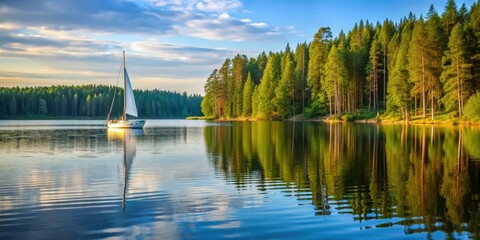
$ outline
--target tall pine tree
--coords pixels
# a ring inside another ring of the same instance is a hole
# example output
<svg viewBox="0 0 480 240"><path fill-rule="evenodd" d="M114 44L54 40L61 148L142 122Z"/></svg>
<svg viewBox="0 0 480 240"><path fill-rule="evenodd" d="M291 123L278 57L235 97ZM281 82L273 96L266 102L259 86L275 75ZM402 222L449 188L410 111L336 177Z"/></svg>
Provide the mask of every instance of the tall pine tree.
<svg viewBox="0 0 480 240"><path fill-rule="evenodd" d="M332 35L331 31L329 27L321 27L315 35L313 40L309 49L309 57L310 59L308 65L308 83L311 93L311 97L312 101L317 101L322 98L322 88L321 84L324 78L325 73L324 66L327 60L332 39Z"/></svg>
<svg viewBox="0 0 480 240"><path fill-rule="evenodd" d="M397 50L394 62L394 66L391 72L389 77L390 81L388 86L387 105L387 111L392 112L397 112L397 108L402 115L402 118L406 121L410 120L409 108L411 101L411 85L409 81L409 76L407 68L408 62L408 49L410 41L413 22L412 20L407 20L403 27L401 31L401 40Z"/></svg>
<svg viewBox="0 0 480 240"><path fill-rule="evenodd" d="M270 53L268 59L262 79L258 88L258 106L257 110L256 117L260 119L267 119L271 118L275 110L274 105L272 101L275 96L275 88L278 83L279 76L278 72L280 68L278 58L274 53Z"/></svg>
<svg viewBox="0 0 480 240"><path fill-rule="evenodd" d="M454 110L458 111L458 115L462 118L464 104L465 100L468 96L467 88L469 79L471 78L470 70L471 66L468 62L465 56L466 56L463 32L461 24L457 24L452 30L449 38L448 49L445 53L443 60L443 71L441 75L441 80L444 85L444 96L442 99L447 110Z"/></svg>
<svg viewBox="0 0 480 240"><path fill-rule="evenodd" d="M341 102L340 89L342 84L345 79L346 75L346 71L343 60L342 56L338 48L334 44L331 49L328 55L327 61L325 65L326 72L325 73L325 83L323 88L327 95L329 100L330 114L341 115Z"/></svg>
<svg viewBox="0 0 480 240"><path fill-rule="evenodd" d="M252 96L254 88L254 84L250 73L249 71L247 78L247 82L246 80L243 90L243 107L242 116L247 117L251 115L252 113Z"/></svg>
<svg viewBox="0 0 480 240"><path fill-rule="evenodd" d="M295 65L289 53L285 59L285 65L281 79L278 85L275 90L275 98L274 102L277 108L279 114L285 119L293 114L293 109L292 105L294 94L292 90L293 89L294 81L295 77L294 72Z"/></svg>

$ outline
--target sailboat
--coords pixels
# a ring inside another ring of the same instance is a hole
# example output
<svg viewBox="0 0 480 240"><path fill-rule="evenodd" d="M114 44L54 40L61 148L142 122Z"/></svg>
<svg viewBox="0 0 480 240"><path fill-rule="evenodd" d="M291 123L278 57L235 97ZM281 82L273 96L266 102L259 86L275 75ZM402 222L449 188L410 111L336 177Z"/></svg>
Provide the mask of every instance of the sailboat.
<svg viewBox="0 0 480 240"><path fill-rule="evenodd" d="M125 51L123 51L123 59L122 63L123 67L124 87L124 105L123 112L122 116L120 120L110 120L110 114L112 110L115 97L113 98L111 107L109 113L107 117L107 128L134 128L139 129L143 128L146 120L142 119L127 119L127 115L138 117L137 109L136 105L132 86L126 69L125 62Z"/></svg>

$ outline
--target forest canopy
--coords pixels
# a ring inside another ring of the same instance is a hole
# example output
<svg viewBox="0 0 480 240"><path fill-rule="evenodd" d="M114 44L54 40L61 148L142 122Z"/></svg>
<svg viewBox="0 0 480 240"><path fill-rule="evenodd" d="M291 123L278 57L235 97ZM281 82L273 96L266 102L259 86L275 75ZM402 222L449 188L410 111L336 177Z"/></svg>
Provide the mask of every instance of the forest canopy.
<svg viewBox="0 0 480 240"><path fill-rule="evenodd" d="M82 86L62 86L40 87L18 87L10 88L0 87L0 118L43 118L47 117L56 118L80 117L81 118L106 118L111 106L116 87L112 86L98 85L86 85ZM187 92L182 93L158 90L134 90L135 98L139 116L143 118L184 118L188 116L196 116L201 115L200 105L202 98L200 95L187 95ZM120 116L123 110L123 89L117 87L117 90L111 116L114 118Z"/></svg>
<svg viewBox="0 0 480 240"><path fill-rule="evenodd" d="M397 22L388 19L375 23L362 20L346 33L342 31L334 38L329 27L321 27L311 42L299 44L292 50L288 43L283 51L278 52L260 53L256 58L238 54L232 59L227 59L219 69L215 69L208 78L204 87L205 95L202 102L202 111L208 118L226 118L253 117L258 119L289 118L303 113L304 117L331 116L339 116L363 111L380 112L407 120L413 115L420 115L424 118L429 117L433 120L437 111L449 111L451 117L473 118L468 113L480 111L463 111L477 106L466 106L470 97L480 90L480 2L476 2L468 9L464 4L458 8L454 0L448 0L441 15L432 5L425 16L416 16L411 13Z"/></svg>

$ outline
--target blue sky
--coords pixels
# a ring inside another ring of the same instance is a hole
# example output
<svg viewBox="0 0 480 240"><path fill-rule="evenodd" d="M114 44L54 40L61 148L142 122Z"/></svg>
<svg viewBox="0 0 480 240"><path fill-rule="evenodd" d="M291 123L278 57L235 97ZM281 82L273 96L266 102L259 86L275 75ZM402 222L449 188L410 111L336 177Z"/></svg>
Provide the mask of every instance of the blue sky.
<svg viewBox="0 0 480 240"><path fill-rule="evenodd" d="M396 22L411 12L418 16L426 13L432 3L440 14L447 0L416 1L412 0L349 0L316 0L295 1L279 0L146 0L138 1L110 0L1 0L0 5L0 86L35 86L91 84L115 84L122 50L127 51L127 66L134 88L149 89L153 88L192 93L202 93L205 80L214 68L219 68L226 57L232 57L238 53L255 56L262 51L278 51L284 48L287 42L294 47L298 42L310 41L320 26L330 26L335 36L342 29L347 32L361 19L373 22L382 21L388 17ZM469 9L475 0L456 1L459 8L464 2Z"/></svg>

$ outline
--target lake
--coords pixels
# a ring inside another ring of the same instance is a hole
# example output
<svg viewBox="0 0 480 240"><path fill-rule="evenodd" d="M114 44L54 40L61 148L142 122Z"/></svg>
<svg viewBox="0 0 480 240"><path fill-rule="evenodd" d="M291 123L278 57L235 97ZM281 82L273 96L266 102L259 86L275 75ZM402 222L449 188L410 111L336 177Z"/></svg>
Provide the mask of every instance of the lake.
<svg viewBox="0 0 480 240"><path fill-rule="evenodd" d="M103 128L103 121L0 121L0 239L53 239L144 238L167 239L218 239L229 238L252 239L432 239L454 238L459 239L480 238L480 128L463 126L428 126L384 125L352 123L328 124L317 122L217 122L174 120L148 120L144 130L108 130Z"/></svg>

